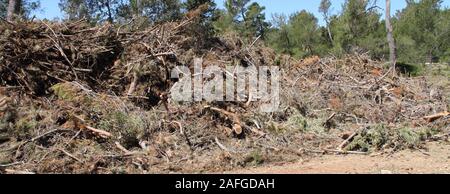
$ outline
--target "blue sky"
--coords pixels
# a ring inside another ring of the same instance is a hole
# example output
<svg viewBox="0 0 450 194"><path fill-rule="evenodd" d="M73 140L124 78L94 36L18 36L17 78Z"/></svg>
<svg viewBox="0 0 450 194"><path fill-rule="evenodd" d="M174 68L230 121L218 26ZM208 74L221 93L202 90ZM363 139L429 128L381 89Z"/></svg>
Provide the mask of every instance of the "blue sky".
<svg viewBox="0 0 450 194"><path fill-rule="evenodd" d="M254 0L261 5L266 7L266 18L271 20L271 15L275 13L283 13L289 15L296 12L304 9L315 14L317 18L319 18L321 26L324 23L322 18L318 11L320 0ZM62 18L63 16L59 9L58 4L60 0L41 0L41 11L38 11L35 13L38 18L48 18L46 19ZM403 9L406 5L406 0L392 0L392 12L394 13L398 10ZM332 4L332 9L334 13L338 13L341 9L342 5L345 0L331 0ZM218 6L223 8L224 1L226 0L215 0ZM443 6L450 7L450 0L444 0ZM378 0L378 5L384 9L384 0Z"/></svg>

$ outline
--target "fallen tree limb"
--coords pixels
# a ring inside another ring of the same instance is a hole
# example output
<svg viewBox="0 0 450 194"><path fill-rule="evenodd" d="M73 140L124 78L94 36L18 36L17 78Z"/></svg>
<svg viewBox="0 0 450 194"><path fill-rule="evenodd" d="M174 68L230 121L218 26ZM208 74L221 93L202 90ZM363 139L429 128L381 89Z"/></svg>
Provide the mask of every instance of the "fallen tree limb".
<svg viewBox="0 0 450 194"><path fill-rule="evenodd" d="M112 137L112 134L106 131L94 128L89 126L85 126L85 130L86 129L102 137L103 138L107 138Z"/></svg>
<svg viewBox="0 0 450 194"><path fill-rule="evenodd" d="M450 112L443 112L441 113L440 113L428 116L423 117L423 119L424 119L428 122L432 122L439 119L443 117L449 116L450 114Z"/></svg>
<svg viewBox="0 0 450 194"><path fill-rule="evenodd" d="M341 150L341 152L343 148L356 136L359 132L358 130L357 132L355 132L352 134L346 139L338 146L337 150Z"/></svg>
<svg viewBox="0 0 450 194"><path fill-rule="evenodd" d="M5 167L9 167L13 166L20 165L24 164L24 162L13 162L15 163L4 164L0 164L0 167L5 168Z"/></svg>
<svg viewBox="0 0 450 194"><path fill-rule="evenodd" d="M124 147L118 142L115 142L116 147L120 150L124 152L126 154L130 154L131 152Z"/></svg>
<svg viewBox="0 0 450 194"><path fill-rule="evenodd" d="M353 151L349 151L337 150L325 149L326 152L330 152L342 154L352 154L363 155L367 155L370 153L366 152Z"/></svg>
<svg viewBox="0 0 450 194"><path fill-rule="evenodd" d="M9 174L35 174L34 172L24 171L9 169L5 169L5 172Z"/></svg>

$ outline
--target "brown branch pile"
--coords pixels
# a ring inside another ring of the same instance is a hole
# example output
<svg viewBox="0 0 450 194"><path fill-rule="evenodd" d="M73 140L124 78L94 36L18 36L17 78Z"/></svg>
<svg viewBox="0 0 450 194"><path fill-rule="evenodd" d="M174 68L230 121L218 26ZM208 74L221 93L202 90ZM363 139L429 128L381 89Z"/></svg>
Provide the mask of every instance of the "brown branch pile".
<svg viewBox="0 0 450 194"><path fill-rule="evenodd" d="M0 172L120 173L224 171L234 167L306 157L312 153L349 153L366 154L372 146L375 150L401 144L416 145L410 142L416 140L415 130L424 127L446 133L439 138L448 136L448 104L441 89L432 87L424 78L410 78L399 75L394 78L380 62L371 60L364 55L352 55L339 59L314 57L300 61L277 54L257 40L246 43L236 34L229 34L218 37L203 37L195 27L196 17L189 17L181 21L158 24L142 30L134 30L128 25L116 27L107 24L96 27L90 27L82 21L67 23L50 23L38 22L14 24L4 23L0 27L0 154ZM203 58L203 66L216 65L265 66L278 65L282 73L281 88L281 106L278 112L265 114L258 112L260 102L221 102L177 103L167 100L171 87L178 80L169 78L170 72L175 66L184 65L192 69L195 58ZM393 137L385 136L383 129L390 135L393 130ZM373 133L382 137L375 140Z"/></svg>
<svg viewBox="0 0 450 194"><path fill-rule="evenodd" d="M86 23L82 21L70 23L50 23L40 22L13 24L2 23L0 29L0 65L1 80L2 85L21 86L36 95L43 95L50 86L58 82L77 80L83 80L93 84L107 75L104 74L122 52L121 43L117 40L115 29L110 25L90 28Z"/></svg>
<svg viewBox="0 0 450 194"><path fill-rule="evenodd" d="M313 112L313 110L327 110L338 113L337 118L344 122L348 121L360 124L388 123L399 123L422 119L425 116L441 112L446 111L447 107L446 98L444 93L438 89L430 87L430 85L424 78L414 78L399 76L392 79L389 69L383 68L381 63L376 61L371 61L368 56L362 55L347 56L342 59L328 58L317 60L314 63L305 65L300 64L298 68L292 69L286 76L287 80L284 87L289 89L286 97L292 102L286 105L295 107L306 105L307 112Z"/></svg>

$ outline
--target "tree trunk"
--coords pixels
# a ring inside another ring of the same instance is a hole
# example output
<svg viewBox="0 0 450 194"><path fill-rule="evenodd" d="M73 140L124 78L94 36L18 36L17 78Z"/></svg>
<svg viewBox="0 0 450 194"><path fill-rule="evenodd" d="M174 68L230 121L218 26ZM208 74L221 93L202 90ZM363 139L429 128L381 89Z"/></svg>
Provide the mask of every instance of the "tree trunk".
<svg viewBox="0 0 450 194"><path fill-rule="evenodd" d="M12 21L14 18L14 16L17 12L16 13L17 9L16 10L17 6L17 0L9 0L9 2L7 10L7 21Z"/></svg>
<svg viewBox="0 0 450 194"><path fill-rule="evenodd" d="M386 0L386 20L387 38L389 46L390 52L390 62L392 67L395 73L396 57L396 49L395 40L393 36L393 28L391 22L391 14L390 16L391 8L391 2L390 0Z"/></svg>
<svg viewBox="0 0 450 194"><path fill-rule="evenodd" d="M334 42L331 31L330 27L330 23L328 19L328 17L324 20L326 20L327 29L329 38L330 39L332 46L334 43Z"/></svg>
<svg viewBox="0 0 450 194"><path fill-rule="evenodd" d="M106 3L108 18L108 20L112 25L113 21L112 12L110 4L110 2L111 1L107 0Z"/></svg>

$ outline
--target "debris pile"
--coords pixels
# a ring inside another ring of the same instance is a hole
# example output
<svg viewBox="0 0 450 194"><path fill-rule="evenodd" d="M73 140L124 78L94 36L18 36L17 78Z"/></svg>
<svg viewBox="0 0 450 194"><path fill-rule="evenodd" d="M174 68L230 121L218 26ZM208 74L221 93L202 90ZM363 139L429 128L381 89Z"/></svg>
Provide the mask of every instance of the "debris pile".
<svg viewBox="0 0 450 194"><path fill-rule="evenodd" d="M401 75L395 75L380 62L360 54L346 56L340 59L315 57L299 60L277 54L257 40L247 43L234 34L204 38L191 29L196 18L187 18L181 21L162 23L143 30L134 30L126 26L114 26L107 24L93 28L82 21L63 23L34 22L13 24L8 22L0 26L0 172L15 173L147 173L170 172L216 172L249 165L258 165L264 162L291 161L300 157L308 157L325 153L360 154L391 149L418 148L425 139L441 139L449 136L448 98L441 88L436 88L423 77L412 78ZM228 65L249 66L279 66L281 73L281 103L279 111L271 113L260 113L258 101L176 103L169 100L170 89L178 80L170 78L170 71L177 66L192 68L195 58L201 58L204 66L214 65L224 68Z"/></svg>

